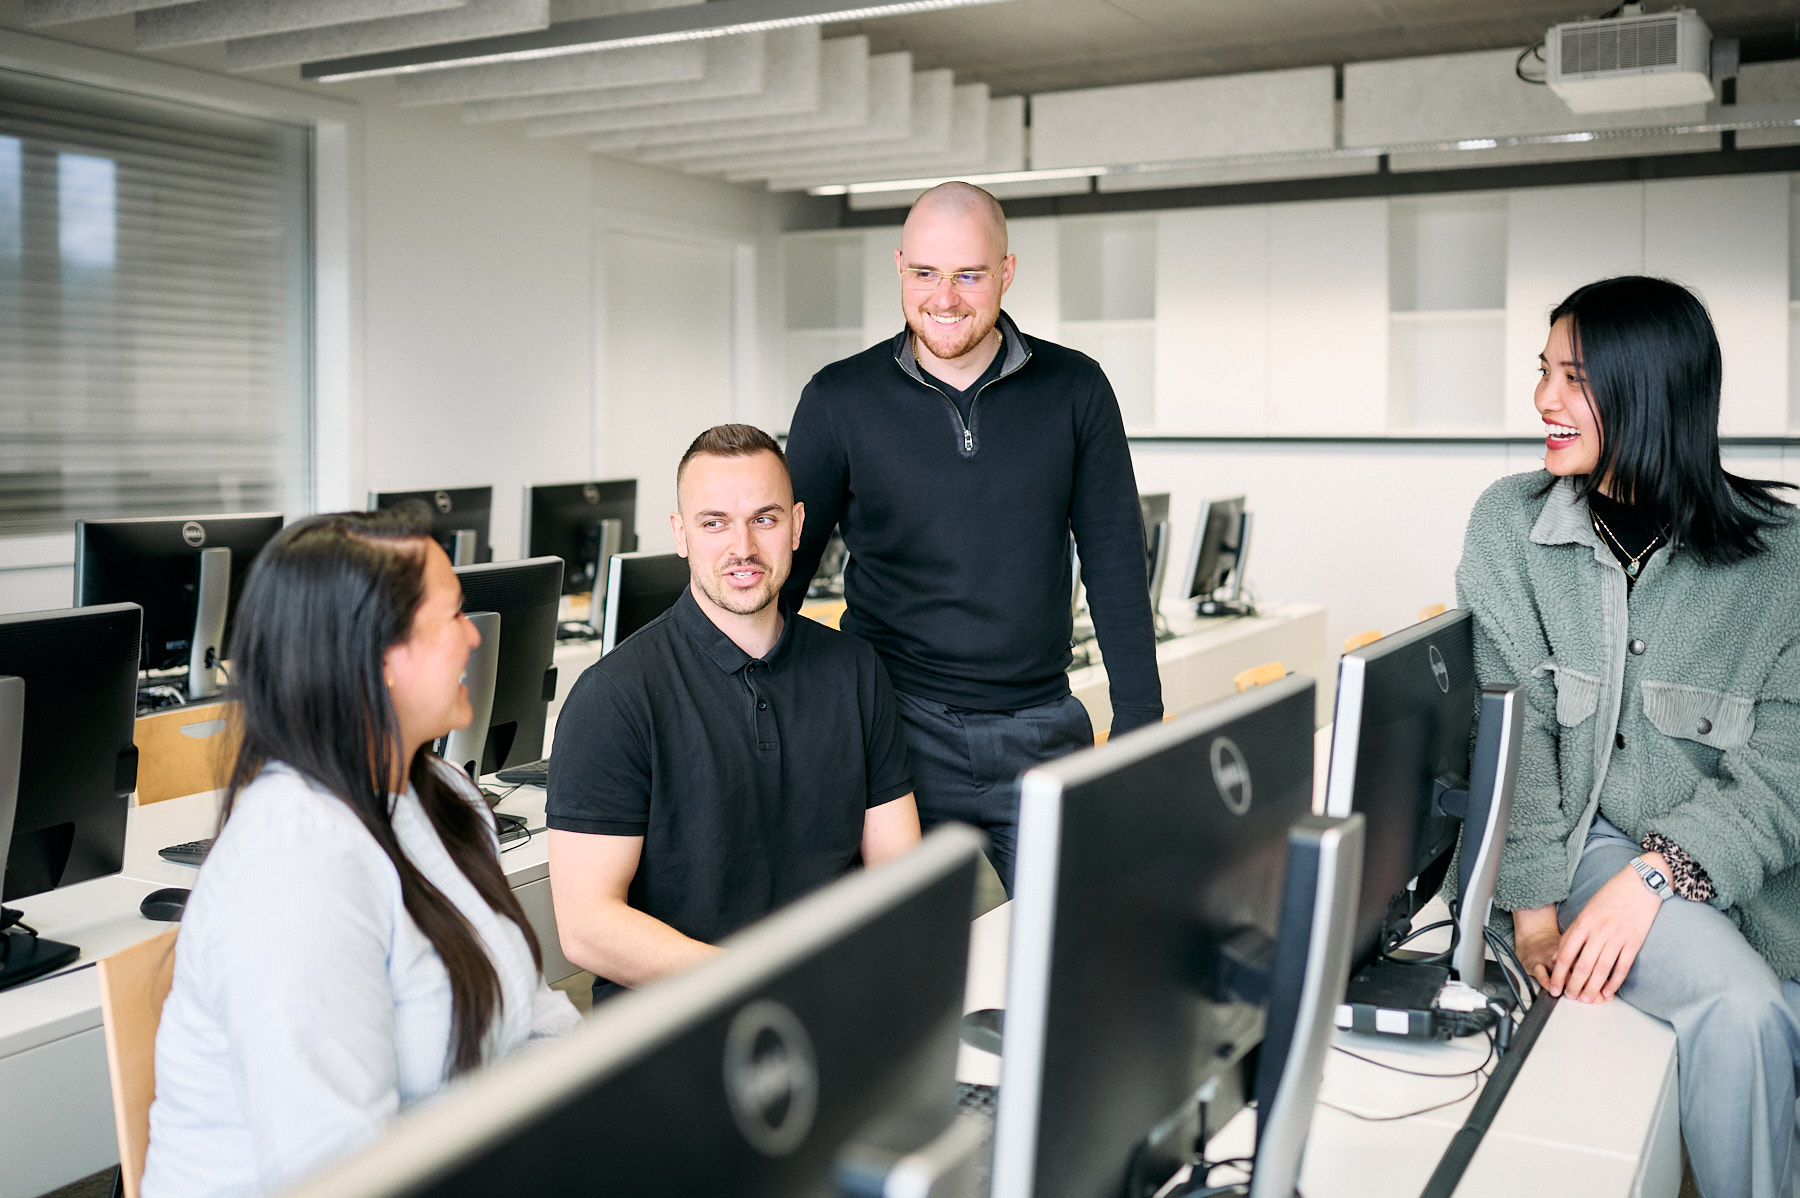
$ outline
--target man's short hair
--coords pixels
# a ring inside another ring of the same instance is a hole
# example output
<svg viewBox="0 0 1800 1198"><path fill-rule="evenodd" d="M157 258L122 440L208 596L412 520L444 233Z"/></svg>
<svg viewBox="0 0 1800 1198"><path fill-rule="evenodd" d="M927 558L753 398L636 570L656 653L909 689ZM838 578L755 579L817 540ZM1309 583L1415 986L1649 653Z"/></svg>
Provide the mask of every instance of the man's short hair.
<svg viewBox="0 0 1800 1198"><path fill-rule="evenodd" d="M700 434L690 445L678 463L676 478L677 490L691 460L699 456L732 457L746 457L765 452L774 455L791 484L791 475L785 455L778 443L767 433L751 424L729 423L712 427Z"/></svg>

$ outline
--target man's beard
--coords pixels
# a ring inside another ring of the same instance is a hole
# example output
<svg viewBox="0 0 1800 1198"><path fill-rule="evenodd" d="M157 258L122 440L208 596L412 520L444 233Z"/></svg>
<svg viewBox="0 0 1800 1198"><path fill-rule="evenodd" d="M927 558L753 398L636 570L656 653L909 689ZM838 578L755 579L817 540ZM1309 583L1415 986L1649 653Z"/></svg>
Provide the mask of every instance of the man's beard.
<svg viewBox="0 0 1800 1198"><path fill-rule="evenodd" d="M909 327L915 337L940 361L950 361L960 358L974 350L993 331L998 318L988 318L981 312L971 309L971 318L964 331L952 344L940 344L946 333L916 307L906 307L905 316Z"/></svg>
<svg viewBox="0 0 1800 1198"><path fill-rule="evenodd" d="M721 609L736 615L755 615L777 600L785 576L777 578L774 570L760 559L753 558L735 560L727 566L725 573L740 566L753 566L763 571L763 582L755 591L739 591L726 588L717 576L707 573L696 573L695 577L708 600Z"/></svg>

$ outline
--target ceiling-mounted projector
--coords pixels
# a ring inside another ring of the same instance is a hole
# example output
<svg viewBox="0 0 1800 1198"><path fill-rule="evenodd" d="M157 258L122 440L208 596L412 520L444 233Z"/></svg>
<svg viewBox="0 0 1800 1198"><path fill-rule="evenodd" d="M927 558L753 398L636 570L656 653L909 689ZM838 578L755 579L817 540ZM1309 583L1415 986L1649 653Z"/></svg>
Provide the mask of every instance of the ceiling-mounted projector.
<svg viewBox="0 0 1800 1198"><path fill-rule="evenodd" d="M1712 102L1713 90L1710 74L1711 34L1703 19L1691 9L1677 8L1658 14L1644 14L1640 4L1624 4L1616 17L1569 22L1552 27L1546 36L1547 84L1576 114L1662 108Z"/></svg>

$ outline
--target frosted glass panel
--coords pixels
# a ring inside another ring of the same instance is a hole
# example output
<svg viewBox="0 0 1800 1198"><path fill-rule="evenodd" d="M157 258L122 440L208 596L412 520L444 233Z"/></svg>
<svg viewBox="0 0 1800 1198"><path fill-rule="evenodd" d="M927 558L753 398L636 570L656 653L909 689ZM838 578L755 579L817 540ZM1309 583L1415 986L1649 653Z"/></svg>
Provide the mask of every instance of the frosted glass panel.
<svg viewBox="0 0 1800 1198"><path fill-rule="evenodd" d="M1155 381L1155 330L1153 321L1072 322L1065 319L1062 326L1062 342L1093 357L1103 368L1119 401L1125 426L1132 431L1152 429L1155 419L1154 387Z"/></svg>
<svg viewBox="0 0 1800 1198"><path fill-rule="evenodd" d="M1504 194L1397 199L1390 201L1390 304L1393 311L1499 309L1506 300L1507 200Z"/></svg>
<svg viewBox="0 0 1800 1198"><path fill-rule="evenodd" d="M787 238L783 244L786 320L789 329L860 329L863 321L862 237L858 232L840 235Z"/></svg>
<svg viewBox="0 0 1800 1198"><path fill-rule="evenodd" d="M1152 319L1155 314L1156 268L1156 227L1154 217L1135 217L1064 221L1060 226L1059 283L1061 317L1065 321L1128 320Z"/></svg>
<svg viewBox="0 0 1800 1198"><path fill-rule="evenodd" d="M1497 429L1503 423L1504 323L1500 316L1422 320L1394 319L1390 332L1390 426L1396 430L1480 431Z"/></svg>

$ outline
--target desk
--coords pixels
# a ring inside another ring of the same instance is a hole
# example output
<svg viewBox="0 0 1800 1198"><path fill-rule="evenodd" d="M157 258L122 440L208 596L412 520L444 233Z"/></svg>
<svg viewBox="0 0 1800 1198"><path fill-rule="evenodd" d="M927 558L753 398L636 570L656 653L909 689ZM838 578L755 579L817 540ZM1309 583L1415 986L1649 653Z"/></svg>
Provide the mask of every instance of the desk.
<svg viewBox="0 0 1800 1198"><path fill-rule="evenodd" d="M0 1198L32 1198L118 1162L94 961L162 932L167 925L143 919L136 908L144 895L162 886L192 886L197 870L162 860L155 852L161 847L210 836L217 827L218 794L207 793L131 809L123 872L14 903L43 935L79 945L83 953L77 965L54 976L0 993L0 1161ZM546 977L555 982L579 971L560 952L548 881L546 836L539 830L528 842L508 847L500 857L508 879L541 943ZM544 790L521 786L504 800L498 810L523 817L534 830L544 828Z"/></svg>

